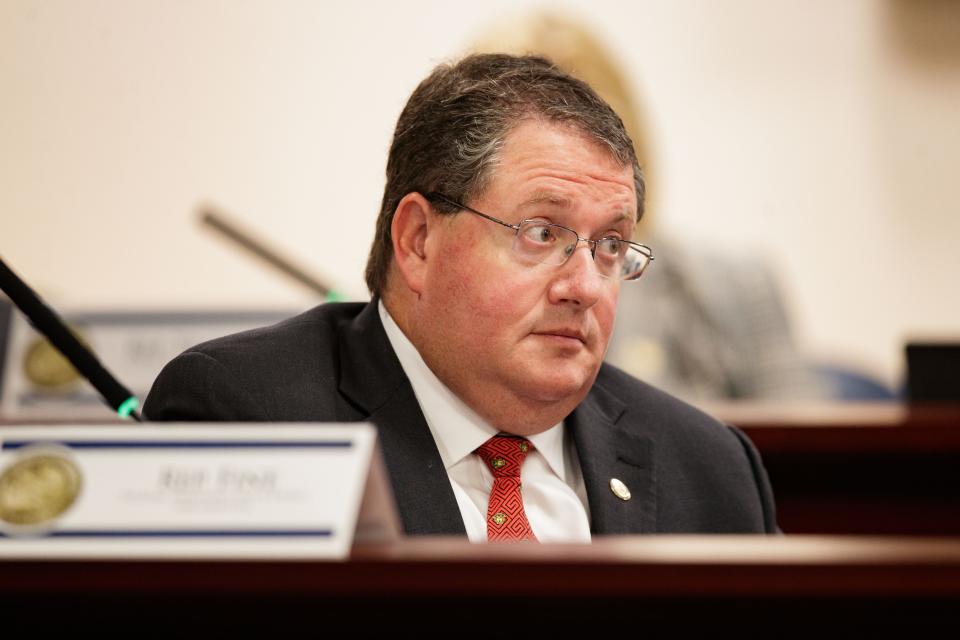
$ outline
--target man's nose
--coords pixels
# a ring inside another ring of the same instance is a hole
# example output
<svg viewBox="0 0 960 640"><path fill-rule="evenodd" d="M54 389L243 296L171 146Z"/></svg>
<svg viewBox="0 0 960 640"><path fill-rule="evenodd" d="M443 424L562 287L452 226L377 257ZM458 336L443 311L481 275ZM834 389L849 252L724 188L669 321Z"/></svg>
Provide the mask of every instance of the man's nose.
<svg viewBox="0 0 960 640"><path fill-rule="evenodd" d="M587 242L580 240L572 250L572 253L564 264L560 266L550 288L550 301L554 303L570 303L585 307L594 305L602 294L608 280L601 276L595 263L591 245Z"/></svg>

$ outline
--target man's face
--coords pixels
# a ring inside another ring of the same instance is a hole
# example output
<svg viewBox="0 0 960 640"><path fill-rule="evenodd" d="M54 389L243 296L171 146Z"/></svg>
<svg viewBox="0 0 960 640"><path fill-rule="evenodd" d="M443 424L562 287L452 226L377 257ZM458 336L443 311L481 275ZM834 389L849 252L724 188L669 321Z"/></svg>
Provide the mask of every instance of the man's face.
<svg viewBox="0 0 960 640"><path fill-rule="evenodd" d="M466 211L450 217L432 213L431 230L426 246L428 265L423 288L414 312L416 344L434 373L474 410L503 429L530 434L548 428L574 408L589 391L603 359L613 325L620 282L599 276L586 243L582 243L563 266L521 263L512 249L514 231ZM571 127L534 120L524 122L507 136L491 182L480 198L464 204L512 224L525 219L539 219L569 227L585 238L594 239L611 235L629 239L636 221L636 200L632 167L621 167L601 146ZM540 424L540 416L550 417L549 424Z"/></svg>

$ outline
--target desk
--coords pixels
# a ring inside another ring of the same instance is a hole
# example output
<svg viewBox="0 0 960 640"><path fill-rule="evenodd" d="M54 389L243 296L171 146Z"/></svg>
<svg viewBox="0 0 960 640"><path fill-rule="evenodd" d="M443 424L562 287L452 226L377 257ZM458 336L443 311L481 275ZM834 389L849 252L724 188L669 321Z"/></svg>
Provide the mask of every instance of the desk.
<svg viewBox="0 0 960 640"><path fill-rule="evenodd" d="M0 615L5 632L20 625L33 632L95 630L99 636L115 631L134 637L144 633L177 637L213 631L219 636L295 637L330 634L331 629L350 624L354 633L405 631L416 637L451 634L441 624L467 624L470 632L495 637L514 633L514 626L600 632L632 628L636 633L692 631L716 632L723 627L782 635L842 630L937 629L960 624L955 613L960 605L960 539L797 536L632 536L600 539L591 545L473 545L458 539L416 538L391 546L359 546L348 562L152 562L146 561L0 562Z"/></svg>
<svg viewBox="0 0 960 640"><path fill-rule="evenodd" d="M835 534L960 535L960 406L907 407L896 403L783 406L743 404L713 404L703 407L708 413L744 429L759 449L771 479L777 501L779 525L786 533Z"/></svg>
<svg viewBox="0 0 960 640"><path fill-rule="evenodd" d="M718 418L743 428L759 449L771 479L777 501L779 525L789 533L960 535L960 406L926 406L908 407L897 404L798 406L715 405L706 409Z"/></svg>

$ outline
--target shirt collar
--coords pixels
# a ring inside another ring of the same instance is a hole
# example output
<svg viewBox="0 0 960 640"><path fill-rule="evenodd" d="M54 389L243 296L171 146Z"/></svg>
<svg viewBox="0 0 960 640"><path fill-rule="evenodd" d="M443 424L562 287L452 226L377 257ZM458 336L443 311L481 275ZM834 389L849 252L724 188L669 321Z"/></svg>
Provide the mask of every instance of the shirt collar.
<svg viewBox="0 0 960 640"><path fill-rule="evenodd" d="M410 382L443 461L445 469L449 469L499 432L469 407L441 382L425 363L421 355L395 322L380 300L378 304L378 311L387 336L400 363ZM561 480L566 481L564 449L564 424L561 422L547 430L528 438Z"/></svg>

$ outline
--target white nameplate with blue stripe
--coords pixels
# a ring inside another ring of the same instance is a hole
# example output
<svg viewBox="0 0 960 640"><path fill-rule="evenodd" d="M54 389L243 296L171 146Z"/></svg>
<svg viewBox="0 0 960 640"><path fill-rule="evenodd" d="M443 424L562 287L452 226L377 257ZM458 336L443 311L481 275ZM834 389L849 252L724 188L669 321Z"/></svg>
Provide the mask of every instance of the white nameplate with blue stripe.
<svg viewBox="0 0 960 640"><path fill-rule="evenodd" d="M206 558L346 558L361 519L368 537L390 538L398 532L397 518L376 443L376 428L365 424L218 424L208 425L122 426L37 426L0 428L0 557L77 558L111 557ZM361 502L376 502L361 518Z"/></svg>

